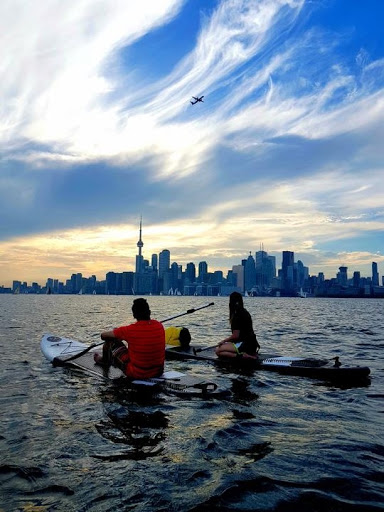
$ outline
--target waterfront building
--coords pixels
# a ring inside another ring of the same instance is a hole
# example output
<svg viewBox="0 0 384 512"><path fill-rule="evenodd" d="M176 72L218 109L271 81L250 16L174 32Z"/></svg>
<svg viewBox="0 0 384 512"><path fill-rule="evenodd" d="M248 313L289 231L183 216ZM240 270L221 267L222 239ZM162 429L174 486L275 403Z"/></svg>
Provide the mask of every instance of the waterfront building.
<svg viewBox="0 0 384 512"><path fill-rule="evenodd" d="M250 292L256 285L256 270L255 261L250 251L248 258L245 260L244 271L244 285L245 291Z"/></svg>
<svg viewBox="0 0 384 512"><path fill-rule="evenodd" d="M372 286L379 286L379 280L378 267L376 262L372 262Z"/></svg>
<svg viewBox="0 0 384 512"><path fill-rule="evenodd" d="M198 265L198 277L197 279L199 283L207 283L208 265L206 261L200 261Z"/></svg>
<svg viewBox="0 0 384 512"><path fill-rule="evenodd" d="M166 249L165 249L160 252L159 257L159 278L163 278L164 273L168 272L170 269L170 251Z"/></svg>
<svg viewBox="0 0 384 512"><path fill-rule="evenodd" d="M275 256L269 256L266 251L261 250L256 252L256 261L255 265L256 271L256 284L261 291L265 290L271 287L272 280L276 277L276 260Z"/></svg>
<svg viewBox="0 0 384 512"><path fill-rule="evenodd" d="M242 265L235 265L233 266L232 267L232 272L235 277L236 283L235 287L236 286L240 289L242 294L244 291L244 266Z"/></svg>
<svg viewBox="0 0 384 512"><path fill-rule="evenodd" d="M158 255L155 253L153 253L151 259L151 264L153 271L157 273L158 269Z"/></svg>
<svg viewBox="0 0 384 512"><path fill-rule="evenodd" d="M282 289L285 291L292 291L294 282L293 278L294 260L294 252L290 251L283 251L282 254L282 273L281 271Z"/></svg>
<svg viewBox="0 0 384 512"><path fill-rule="evenodd" d="M195 283L196 279L196 267L194 263L192 262L188 263L187 263L186 267L185 276L185 284L191 284Z"/></svg>
<svg viewBox="0 0 384 512"><path fill-rule="evenodd" d="M348 267L344 266L340 266L339 268L339 272L337 274L337 281L339 285L343 287L347 287L348 285L348 278L347 273Z"/></svg>
<svg viewBox="0 0 384 512"><path fill-rule="evenodd" d="M353 278L352 283L353 281L353 287L357 289L361 288L360 287L360 284L361 276L359 271L355 271L353 274Z"/></svg>

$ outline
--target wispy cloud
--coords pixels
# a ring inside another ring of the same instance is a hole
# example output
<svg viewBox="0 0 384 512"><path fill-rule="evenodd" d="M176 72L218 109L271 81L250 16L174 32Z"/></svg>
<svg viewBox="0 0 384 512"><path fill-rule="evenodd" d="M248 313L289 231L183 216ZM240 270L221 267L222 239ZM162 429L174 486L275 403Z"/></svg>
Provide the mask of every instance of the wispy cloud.
<svg viewBox="0 0 384 512"><path fill-rule="evenodd" d="M86 260L88 253L97 269L117 263L131 241L125 239L126 229L132 230L140 212L144 214L148 229L146 250L161 251L165 243L182 262L201 255L223 268L225 257L233 262L263 243L271 251L294 249L319 263L334 260L321 249L327 242L339 240L341 253L347 242L368 232L383 232L384 222L381 186L383 171L384 57L374 59L362 46L347 55L341 50L347 28L334 29L310 21L316 10L326 7L301 0L223 0L194 12L200 23L199 31L189 34L189 46L166 72L160 66L148 77L146 62L140 61L140 45L148 37L158 37L158 55L181 43L169 29L165 47L159 31L172 27L189 27L183 14L189 3L181 0L145 1L134 4L121 0L115 2L83 0L74 2L16 0L2 2L0 9L0 44L7 51L0 64L3 79L0 83L0 188L2 252L4 258L11 246L17 255L32 249L37 256L39 244L56 247L64 266ZM205 94L205 103L192 107L189 102L190 95ZM347 249L362 255L384 250L381 241L370 251ZM111 246L104 233L120 233ZM104 246L95 256L94 245Z"/></svg>

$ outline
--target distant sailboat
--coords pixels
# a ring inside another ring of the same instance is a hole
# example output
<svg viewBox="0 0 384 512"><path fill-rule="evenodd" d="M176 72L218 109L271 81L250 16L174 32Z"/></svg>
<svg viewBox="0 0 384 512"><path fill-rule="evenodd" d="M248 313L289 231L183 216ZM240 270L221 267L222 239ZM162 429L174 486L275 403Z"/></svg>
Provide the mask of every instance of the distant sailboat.
<svg viewBox="0 0 384 512"><path fill-rule="evenodd" d="M299 295L297 296L301 298L305 298L307 297L307 293L302 290L304 289L300 288L300 290L297 295Z"/></svg>

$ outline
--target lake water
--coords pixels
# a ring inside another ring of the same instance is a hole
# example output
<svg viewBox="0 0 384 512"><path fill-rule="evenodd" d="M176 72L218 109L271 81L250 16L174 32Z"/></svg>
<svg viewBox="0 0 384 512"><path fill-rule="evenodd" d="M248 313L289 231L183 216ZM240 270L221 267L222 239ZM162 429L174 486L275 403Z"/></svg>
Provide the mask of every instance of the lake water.
<svg viewBox="0 0 384 512"><path fill-rule="evenodd" d="M41 335L46 332L89 342L99 341L100 331L132 321L130 310L132 297L120 296L0 295L1 397L0 465L1 511L64 511L68 512L103 511L312 511L375 511L384 509L384 300L350 299L249 298L244 301L252 316L262 351L329 358L339 356L342 363L368 365L372 371L370 383L363 386L342 388L314 380L259 371L251 373L233 372L200 362L167 362L167 369L186 371L213 381L232 390L231 399L188 399L162 394L146 400L139 399L95 378L52 366L41 354L39 346ZM170 323L189 327L194 342L206 346L213 345L228 335L228 298L217 297L213 306ZM153 317L159 320L208 303L211 298L191 297L148 297Z"/></svg>

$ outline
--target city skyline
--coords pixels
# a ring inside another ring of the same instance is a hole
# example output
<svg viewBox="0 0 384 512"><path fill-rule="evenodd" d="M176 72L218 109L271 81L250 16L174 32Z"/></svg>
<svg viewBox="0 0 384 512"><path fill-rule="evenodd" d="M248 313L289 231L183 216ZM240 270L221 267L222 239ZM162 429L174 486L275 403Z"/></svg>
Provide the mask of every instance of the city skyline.
<svg viewBox="0 0 384 512"><path fill-rule="evenodd" d="M381 0L313 2L309 0L145 0L139 3L47 0L40 3L24 1L0 3L0 39L8 57L2 61L0 136L0 283L9 284L12 279L40 282L49 275L64 279L75 269L85 275L105 275L108 270L136 269L137 225L142 214L146 233L145 252L150 255L169 248L174 262L207 261L210 267L224 271L261 246L279 259L283 250L290 250L316 274L321 271L331 278L341 265L370 276L371 262L384 265L384 196L382 192L384 152L384 39L381 35L384 4ZM204 96L204 101L191 105L190 98Z"/></svg>
<svg viewBox="0 0 384 512"><path fill-rule="evenodd" d="M172 259L169 249L164 249L159 253L152 253L150 258L143 255L142 251L144 244L142 237L142 219L140 219L139 235L139 239L137 243L138 252L135 259L135 269L128 269L117 271L114 269L110 269L101 280L95 273L87 277L80 272L72 273L72 280L77 274L77 278L92 279L95 283L104 281L108 278L108 274L132 274L132 291L139 288L138 275L145 273L146 268L151 267L155 270L158 277L162 278L164 272L169 272L172 266L176 264L185 275L188 275L189 267L193 265L193 275L199 276L205 273L211 275L217 272L222 272L224 280L229 273L236 271L236 267L244 267L243 273L246 273L247 263L251 258L255 267L261 267L262 262L257 259L264 259L272 260L273 270L273 277L277 277L280 271L283 283L287 278L286 269L299 264L306 271L307 277L316 277L302 261L296 257L294 251L282 251L281 260L281 264L276 266L276 257L264 250L262 245L258 251L250 252L230 268L222 269L212 269L206 260L196 262L190 261L184 265ZM380 277L380 270L377 262L371 262L371 271L370 275L365 276L355 269L349 269L344 265L338 266L338 271L332 276L325 276L324 272L320 271L316 276L323 275L322 279L336 279L340 281L340 276L343 285L347 286L347 280L353 281L358 273L358 279L365 278L371 279L374 286L384 286L384 276ZM12 279L12 288L15 289L15 283L21 284L26 282L29 286L37 283L41 287L50 286L55 280L57 284L61 280L56 277L46 277L43 284L20 279ZM246 279L243 274L244 286L244 290L247 290ZM70 279L62 278L62 282L66 281L70 281ZM348 279L348 269L351 274ZM4 287L4 284L0 283L0 287Z"/></svg>

